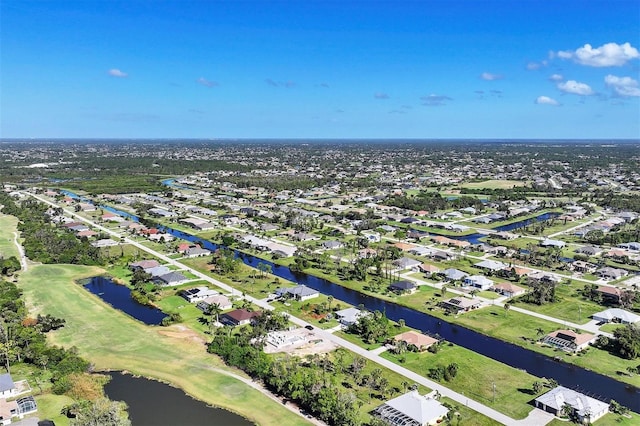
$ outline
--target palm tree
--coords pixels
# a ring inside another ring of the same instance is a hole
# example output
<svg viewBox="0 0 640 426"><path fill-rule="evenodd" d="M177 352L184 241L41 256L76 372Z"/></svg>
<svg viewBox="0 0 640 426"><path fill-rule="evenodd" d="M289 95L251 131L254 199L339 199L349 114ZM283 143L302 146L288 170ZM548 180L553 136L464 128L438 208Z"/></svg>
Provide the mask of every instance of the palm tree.
<svg viewBox="0 0 640 426"><path fill-rule="evenodd" d="M222 311L220 304L216 303L212 304L210 304L207 308L207 314L211 316L211 318L209 324L210 329L212 330L215 324L219 322L219 315ZM214 316L215 318L215 323L213 320Z"/></svg>
<svg viewBox="0 0 640 426"><path fill-rule="evenodd" d="M510 310L511 306L511 303L508 302L504 304L505 315L507 315L509 310Z"/></svg>
<svg viewBox="0 0 640 426"><path fill-rule="evenodd" d="M334 299L334 297L330 295L327 297L328 307L328 311L331 311L331 305Z"/></svg>

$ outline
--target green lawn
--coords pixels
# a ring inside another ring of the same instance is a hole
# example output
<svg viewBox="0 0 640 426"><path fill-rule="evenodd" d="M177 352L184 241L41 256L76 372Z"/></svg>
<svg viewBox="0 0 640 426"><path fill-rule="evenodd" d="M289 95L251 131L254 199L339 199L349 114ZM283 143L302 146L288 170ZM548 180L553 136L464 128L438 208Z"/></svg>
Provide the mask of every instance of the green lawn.
<svg viewBox="0 0 640 426"><path fill-rule="evenodd" d="M16 231L18 220L13 216L11 216L0 213L0 228L2 231L0 234L0 257L4 258L8 258L12 256L19 258L19 253L14 241L14 231Z"/></svg>
<svg viewBox="0 0 640 426"><path fill-rule="evenodd" d="M618 372L626 372L627 367L637 367L639 360L627 360L593 347L588 348L586 352L578 355L573 355L535 342L542 336L536 330L541 329L545 335L564 326L511 310L507 312L501 307L491 306L460 315L456 322L493 337L513 343L531 350L545 354L551 357L558 357L564 361L611 377L617 380L640 387L640 375L627 376Z"/></svg>
<svg viewBox="0 0 640 426"><path fill-rule="evenodd" d="M635 426L640 424L640 415L632 412L627 416L621 416L617 414L611 413L607 414L593 424L597 426ZM563 426L572 425L572 423L556 418L549 423L548 422L548 426Z"/></svg>
<svg viewBox="0 0 640 426"><path fill-rule="evenodd" d="M534 382L537 378L523 371L507 367L503 364L455 345L446 344L435 354L429 352L419 353L408 352L399 356L385 351L381 356L428 378L429 369L439 366L446 366L452 363L458 363L458 374L451 382L442 381L444 385L475 400L516 419L525 418L532 407L527 403L535 397L530 391ZM493 388L492 383L496 384L495 402L493 396Z"/></svg>
<svg viewBox="0 0 640 426"><path fill-rule="evenodd" d="M556 286L556 295L559 300L555 302L542 305L531 304L517 301L515 298L512 303L516 306L535 312L578 324L585 324L590 321L590 316L607 308L585 299L577 292L583 289L586 284L581 282L574 281L570 284L560 284Z"/></svg>
<svg viewBox="0 0 640 426"><path fill-rule="evenodd" d="M73 280L105 273L102 269L65 265L39 265L31 268L21 276L19 285L24 291L29 308L35 313L47 313L67 319L65 327L48 335L52 343L67 347L76 346L82 355L92 362L97 370L123 370L169 382L181 388L189 394L210 404L220 406L239 413L262 425L298 425L307 424L304 420L284 409L281 405L235 379L215 370L231 371L217 357L207 354L203 342L198 334L180 325L165 328L146 326L115 310L76 284Z"/></svg>

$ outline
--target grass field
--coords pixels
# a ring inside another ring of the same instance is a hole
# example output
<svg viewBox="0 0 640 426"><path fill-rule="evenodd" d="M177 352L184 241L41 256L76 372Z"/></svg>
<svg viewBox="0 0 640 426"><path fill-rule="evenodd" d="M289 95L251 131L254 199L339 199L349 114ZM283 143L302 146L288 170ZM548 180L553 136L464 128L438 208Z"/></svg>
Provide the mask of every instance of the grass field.
<svg viewBox="0 0 640 426"><path fill-rule="evenodd" d="M262 394L239 381L216 370L232 371L216 357L206 353L203 343L198 334L182 326L162 327L148 327L113 309L75 283L74 280L105 273L98 268L64 265L40 265L32 268L21 276L20 286L24 291L29 308L36 313L47 313L67 319L65 327L48 335L52 343L67 347L76 346L81 354L94 364L97 370L123 370L168 382L179 387L192 396L213 405L227 408L244 416L261 425L303 425L305 421ZM64 405L64 401L47 396L43 401L53 415Z"/></svg>
<svg viewBox="0 0 640 426"><path fill-rule="evenodd" d="M531 391L533 383L537 378L523 371L512 369L505 369L503 364L455 345L446 344L435 354L429 352L419 353L408 352L398 356L385 351L381 356L420 374L428 378L429 369L439 366L446 366L452 363L458 364L458 375L449 382L441 382L446 386L471 398L514 418L519 419L526 417L532 407L527 403L535 397ZM492 382L496 384L494 399Z"/></svg>
<svg viewBox="0 0 640 426"><path fill-rule="evenodd" d="M19 257L19 253L14 241L14 232L16 229L18 221L15 217L0 213L0 257L7 258L14 256Z"/></svg>
<svg viewBox="0 0 640 426"><path fill-rule="evenodd" d="M459 185L463 188L478 189L509 189L515 187L524 186L529 183L528 181L508 180L497 180L493 179L480 182L469 182Z"/></svg>

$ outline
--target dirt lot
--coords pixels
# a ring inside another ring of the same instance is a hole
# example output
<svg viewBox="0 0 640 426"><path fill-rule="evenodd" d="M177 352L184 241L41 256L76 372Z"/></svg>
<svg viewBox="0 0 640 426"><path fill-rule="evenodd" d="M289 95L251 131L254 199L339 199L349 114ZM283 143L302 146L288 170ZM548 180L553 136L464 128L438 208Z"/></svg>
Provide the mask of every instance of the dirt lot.
<svg viewBox="0 0 640 426"><path fill-rule="evenodd" d="M265 352L268 353L279 353L278 352L301 356L312 354L328 353L334 350L338 347L335 343L323 339L313 331L302 328L298 328L293 330L281 332L286 340L290 339L293 340L298 339L294 343L282 346L278 348L268 343L265 347Z"/></svg>

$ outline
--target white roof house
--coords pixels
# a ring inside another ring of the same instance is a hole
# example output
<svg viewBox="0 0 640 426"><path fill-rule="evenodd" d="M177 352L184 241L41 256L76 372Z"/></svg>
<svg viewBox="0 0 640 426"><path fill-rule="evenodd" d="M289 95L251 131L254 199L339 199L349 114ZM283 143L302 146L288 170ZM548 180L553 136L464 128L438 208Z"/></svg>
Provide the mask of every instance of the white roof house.
<svg viewBox="0 0 640 426"><path fill-rule="evenodd" d="M635 314L619 308L612 308L597 313L592 315L593 319L600 322L613 322L611 321L619 322L625 324L631 324L636 323L640 321L640 316Z"/></svg>
<svg viewBox="0 0 640 426"><path fill-rule="evenodd" d="M484 260L475 264L474 265L474 266L480 268L493 271L498 271L506 268L508 266L504 263L499 261L489 260Z"/></svg>
<svg viewBox="0 0 640 426"><path fill-rule="evenodd" d="M553 414L558 415L562 410L564 405L567 404L571 406L578 417L581 421L588 420L590 424L609 412L609 404L564 387L559 386L535 399L535 407Z"/></svg>
<svg viewBox="0 0 640 426"><path fill-rule="evenodd" d="M417 390L414 390L392 399L375 409L375 414L391 425L404 426L419 426L436 425L445 417L449 410L438 401L429 395L420 395Z"/></svg>
<svg viewBox="0 0 640 426"><path fill-rule="evenodd" d="M335 312L334 315L342 325L348 326L357 323L358 319L367 314L367 312L362 311L359 309L351 307L353 308L349 308Z"/></svg>
<svg viewBox="0 0 640 426"><path fill-rule="evenodd" d="M485 276L479 275L472 275L474 276L469 276L464 279L464 284L473 287L478 288L482 290L487 290L493 286L493 281Z"/></svg>

